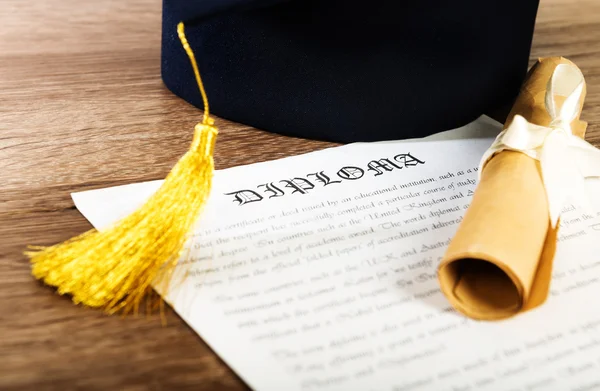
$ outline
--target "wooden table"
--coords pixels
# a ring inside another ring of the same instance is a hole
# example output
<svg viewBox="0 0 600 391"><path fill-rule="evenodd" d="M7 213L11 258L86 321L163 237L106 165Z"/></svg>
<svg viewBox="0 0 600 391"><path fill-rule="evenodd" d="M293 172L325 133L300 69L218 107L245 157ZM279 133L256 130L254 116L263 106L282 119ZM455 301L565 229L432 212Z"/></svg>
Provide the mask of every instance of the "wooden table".
<svg viewBox="0 0 600 391"><path fill-rule="evenodd" d="M63 0L38 1L0 0L0 34L0 389L99 389L140 390L151 389L238 390L247 388L198 336L169 310L167 327L161 327L158 317L136 319L105 316L97 311L75 306L66 298L58 296L31 277L29 263L21 253L28 244L54 244L90 228L90 224L74 209L70 192L163 178L189 146L191 130L200 117L198 111L169 92L159 78L161 0L97 1ZM542 0L531 57L562 55L576 62L587 76L588 92L583 118L589 122L588 140L600 145L600 2L596 0ZM216 156L218 169L322 149L332 144L274 136L242 125L220 120L221 133ZM499 28L511 28L508 20Z"/></svg>

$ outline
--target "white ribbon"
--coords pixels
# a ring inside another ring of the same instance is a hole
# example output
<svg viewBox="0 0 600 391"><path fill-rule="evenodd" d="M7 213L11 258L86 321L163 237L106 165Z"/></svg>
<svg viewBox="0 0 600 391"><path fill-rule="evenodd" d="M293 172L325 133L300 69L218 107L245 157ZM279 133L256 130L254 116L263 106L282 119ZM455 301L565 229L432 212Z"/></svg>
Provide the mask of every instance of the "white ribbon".
<svg viewBox="0 0 600 391"><path fill-rule="evenodd" d="M556 68L548 83L545 99L546 108L552 122L546 127L530 123L522 116L516 115L509 126L499 134L490 148L484 153L479 168L480 177L483 168L493 155L504 150L519 151L539 161L549 206L550 223L555 227L563 209L569 201L577 204L582 207L589 207L586 181L592 179L600 179L600 151L587 142L572 133L571 122L578 117L580 107L579 102L584 86L584 76L577 67L569 64L560 64ZM567 97L559 111L555 101L555 95Z"/></svg>

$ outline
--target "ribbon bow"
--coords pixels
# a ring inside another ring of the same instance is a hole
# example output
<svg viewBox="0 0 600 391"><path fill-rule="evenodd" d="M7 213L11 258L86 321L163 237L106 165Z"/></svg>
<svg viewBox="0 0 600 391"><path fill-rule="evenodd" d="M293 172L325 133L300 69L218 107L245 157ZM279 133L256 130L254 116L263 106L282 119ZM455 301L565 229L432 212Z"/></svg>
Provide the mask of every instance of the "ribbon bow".
<svg viewBox="0 0 600 391"><path fill-rule="evenodd" d="M569 64L559 64L554 71L548 83L545 99L545 107L551 119L549 126L541 126L528 122L523 116L515 115L510 125L498 135L491 147L483 154L479 169L479 177L486 163L497 153L504 150L519 151L540 162L542 177L549 206L549 214L552 227L556 226L562 210L569 200L584 208L589 206L586 184L587 180L600 178L600 151L587 142L572 133L571 122L578 117L580 106L579 101L584 89L584 76L577 67ZM567 97L559 110L555 101L555 95Z"/></svg>

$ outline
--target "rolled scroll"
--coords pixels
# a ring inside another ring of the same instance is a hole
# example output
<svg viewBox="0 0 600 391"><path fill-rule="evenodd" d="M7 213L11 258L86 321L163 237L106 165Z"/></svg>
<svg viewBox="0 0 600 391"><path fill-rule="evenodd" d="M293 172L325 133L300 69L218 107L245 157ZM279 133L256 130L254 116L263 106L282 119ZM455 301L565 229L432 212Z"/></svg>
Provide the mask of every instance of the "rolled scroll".
<svg viewBox="0 0 600 391"><path fill-rule="evenodd" d="M506 318L539 306L548 296L560 214L567 199L582 197L581 185L586 178L600 175L600 162L599 151L583 140L587 124L579 119L585 95L585 82L581 72L570 60L555 57L540 59L531 69L502 131L483 158L479 170L480 179L469 207L438 268L438 276L442 292L457 310L469 317L482 320L493 320ZM564 167L567 153L573 155L573 166Z"/></svg>

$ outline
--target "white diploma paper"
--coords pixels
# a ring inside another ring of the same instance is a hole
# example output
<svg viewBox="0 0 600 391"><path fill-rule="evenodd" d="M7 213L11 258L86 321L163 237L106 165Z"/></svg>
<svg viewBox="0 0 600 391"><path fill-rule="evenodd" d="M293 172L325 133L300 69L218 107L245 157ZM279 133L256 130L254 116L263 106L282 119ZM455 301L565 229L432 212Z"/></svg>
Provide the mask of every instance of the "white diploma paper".
<svg viewBox="0 0 600 391"><path fill-rule="evenodd" d="M354 144L274 161L216 171L211 198L198 223L185 258L192 276L166 299L176 311L253 389L264 391L323 390L327 391L492 390L514 391L553 390L600 390L600 214L570 209L563 215L550 299L542 307L509 320L490 323L475 322L454 312L438 289L436 266L469 203L477 176L476 167L491 138ZM156 181L73 194L77 208L99 229L133 211L162 183Z"/></svg>

